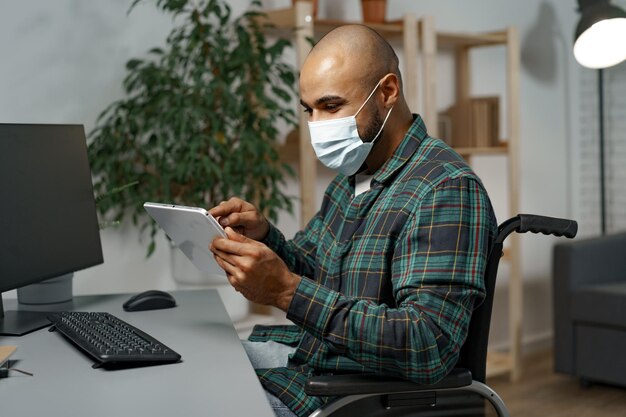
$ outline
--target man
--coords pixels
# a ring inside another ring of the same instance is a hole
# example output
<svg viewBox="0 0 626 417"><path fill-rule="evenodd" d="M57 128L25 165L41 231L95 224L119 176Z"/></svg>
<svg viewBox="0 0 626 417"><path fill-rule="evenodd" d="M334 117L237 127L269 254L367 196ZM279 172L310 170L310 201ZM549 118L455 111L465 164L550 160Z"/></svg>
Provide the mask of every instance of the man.
<svg viewBox="0 0 626 417"><path fill-rule="evenodd" d="M227 229L228 239L215 239L211 248L233 287L254 302L280 307L297 326L257 327L245 346L256 369L260 379L279 415L305 416L324 403L324 399L306 396L302 386L311 373L340 372L368 372L397 376L420 383L433 383L444 377L455 364L467 333L471 312L484 298L483 276L488 252L497 227L490 201L480 181L462 159L442 141L429 137L420 116L411 114L403 96L398 60L391 46L371 29L356 24L333 29L312 49L301 70L300 83L301 102L308 115L312 144L320 161L339 172L326 191L319 213L289 242L254 206L235 197L210 210Z"/></svg>

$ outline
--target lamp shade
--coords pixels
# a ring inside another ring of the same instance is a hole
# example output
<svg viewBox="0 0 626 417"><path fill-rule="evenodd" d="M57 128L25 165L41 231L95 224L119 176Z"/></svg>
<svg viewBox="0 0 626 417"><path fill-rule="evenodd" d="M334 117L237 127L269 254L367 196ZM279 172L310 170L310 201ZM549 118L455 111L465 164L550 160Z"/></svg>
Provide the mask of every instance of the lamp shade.
<svg viewBox="0 0 626 417"><path fill-rule="evenodd" d="M623 9L610 4L610 0L579 0L581 16L575 32L574 55L577 61L582 65L589 68L606 68L618 64L626 59L626 13Z"/></svg>

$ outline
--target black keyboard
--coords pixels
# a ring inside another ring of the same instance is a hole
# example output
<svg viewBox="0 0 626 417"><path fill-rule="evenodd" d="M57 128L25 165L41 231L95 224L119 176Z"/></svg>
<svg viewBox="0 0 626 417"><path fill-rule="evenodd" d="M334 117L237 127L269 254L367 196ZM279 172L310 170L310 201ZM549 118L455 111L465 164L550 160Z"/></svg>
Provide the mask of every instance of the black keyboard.
<svg viewBox="0 0 626 417"><path fill-rule="evenodd" d="M113 315L101 312L61 312L51 314L47 316L53 325L49 331L57 330L98 362L92 367L109 366L138 366L177 362L181 356L146 333L125 322Z"/></svg>

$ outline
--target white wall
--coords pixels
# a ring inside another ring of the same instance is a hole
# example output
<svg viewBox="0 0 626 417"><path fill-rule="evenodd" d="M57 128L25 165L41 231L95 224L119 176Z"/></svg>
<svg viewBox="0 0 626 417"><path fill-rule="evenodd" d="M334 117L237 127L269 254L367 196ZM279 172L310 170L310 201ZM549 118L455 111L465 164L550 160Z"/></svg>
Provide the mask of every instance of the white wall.
<svg viewBox="0 0 626 417"><path fill-rule="evenodd" d="M94 126L96 117L107 105L120 96L125 62L132 57L138 57L153 46L161 45L172 24L171 19L154 10L153 2L146 2L130 14L126 14L130 0L45 0L20 2L0 0L0 122L19 122L84 123L88 132ZM405 13L435 16L437 28L454 31L490 31L513 25L519 28L523 52L521 79L521 211L556 216L570 216L576 213L571 181L573 163L568 163L578 132L577 82L579 70L571 55L571 42L577 16L575 0L477 0L469 2L454 0L427 0L415 1L389 0L388 17L393 20ZM132 226L125 223L120 229L102 231L105 264L79 273L75 281L75 293L132 292L150 288L174 288L169 273L169 254L164 239L160 239L155 256L145 260L145 246ZM523 241L523 269L525 282L524 335L530 341L551 334L550 256L554 239L541 236L524 236ZM475 93L484 94L502 91L504 85L503 56L497 49L476 55L472 79ZM503 177L505 160L482 158L475 163L493 198L499 220L508 217ZM320 0L320 15L359 21L361 14L359 0L334 1ZM438 97L442 106L451 102L454 88L449 59L442 55L440 59ZM493 341L506 344L506 298L499 294L496 305ZM284 215L278 223L288 236L293 235L299 222L298 216ZM319 196L332 175L322 170L318 187ZM266 0L267 7L287 6L288 0ZM235 11L242 10L248 1L232 0ZM505 296L506 282L499 286L499 293ZM295 194L296 188L293 182L289 187Z"/></svg>

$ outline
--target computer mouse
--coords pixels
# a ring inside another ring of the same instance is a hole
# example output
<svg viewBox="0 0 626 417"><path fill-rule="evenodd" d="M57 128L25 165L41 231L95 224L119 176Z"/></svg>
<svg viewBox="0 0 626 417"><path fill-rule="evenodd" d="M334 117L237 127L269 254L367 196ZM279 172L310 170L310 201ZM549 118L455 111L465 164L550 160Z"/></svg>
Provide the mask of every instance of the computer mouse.
<svg viewBox="0 0 626 417"><path fill-rule="evenodd" d="M176 306L176 302L173 296L166 292L158 290L148 290L135 295L128 299L123 305L123 309L130 312L160 309L172 308Z"/></svg>

